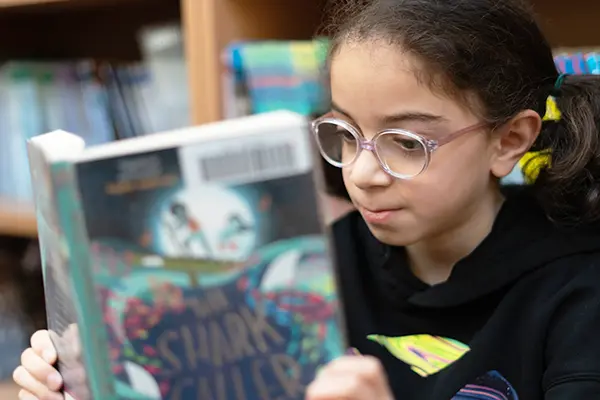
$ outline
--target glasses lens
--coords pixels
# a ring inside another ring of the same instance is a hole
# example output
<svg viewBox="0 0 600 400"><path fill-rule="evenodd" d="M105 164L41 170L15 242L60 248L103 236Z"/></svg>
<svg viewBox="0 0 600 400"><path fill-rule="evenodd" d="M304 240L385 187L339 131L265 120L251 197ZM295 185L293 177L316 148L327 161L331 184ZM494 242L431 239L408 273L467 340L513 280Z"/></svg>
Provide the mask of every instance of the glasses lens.
<svg viewBox="0 0 600 400"><path fill-rule="evenodd" d="M387 133L378 137L376 143L377 151L383 163L387 166L389 170L398 175L409 177L415 176L422 172L425 167L427 160L427 153L425 145L422 141L412 136L399 133Z"/></svg>
<svg viewBox="0 0 600 400"><path fill-rule="evenodd" d="M351 163L355 157L358 150L358 142L354 134L344 127L341 123L329 122L320 122L315 127L315 135L322 154L329 162L337 166L342 166Z"/></svg>

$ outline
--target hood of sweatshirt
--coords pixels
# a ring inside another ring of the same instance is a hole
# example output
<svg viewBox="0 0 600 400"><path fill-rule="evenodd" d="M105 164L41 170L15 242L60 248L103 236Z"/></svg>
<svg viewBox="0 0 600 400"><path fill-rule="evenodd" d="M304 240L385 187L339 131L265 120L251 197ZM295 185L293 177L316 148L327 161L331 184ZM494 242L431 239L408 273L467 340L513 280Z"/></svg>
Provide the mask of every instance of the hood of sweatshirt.
<svg viewBox="0 0 600 400"><path fill-rule="evenodd" d="M455 265L447 281L433 286L427 285L414 276L409 268L404 250L383 245L373 237L364 222L359 223L359 232L366 246L367 257L371 260L371 267L380 270L382 279L390 290L384 295L392 301L399 297L416 306L432 308L456 307L488 295L530 273L557 260L578 254L593 252L600 252L600 229L561 229L548 219L534 198L529 187L515 186L504 188L506 200L498 214L491 231L474 251Z"/></svg>

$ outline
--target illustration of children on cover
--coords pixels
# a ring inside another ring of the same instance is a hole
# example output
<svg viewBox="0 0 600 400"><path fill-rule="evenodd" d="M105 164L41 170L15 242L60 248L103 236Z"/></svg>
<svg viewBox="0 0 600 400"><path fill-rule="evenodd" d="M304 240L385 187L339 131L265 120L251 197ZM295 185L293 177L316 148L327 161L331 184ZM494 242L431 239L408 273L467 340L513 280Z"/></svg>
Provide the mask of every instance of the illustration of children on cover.
<svg viewBox="0 0 600 400"><path fill-rule="evenodd" d="M203 194L195 194L188 190L181 192L175 197L169 199L163 213L160 236L162 237L163 249L159 251L164 253L171 257L182 258L200 258L217 260L230 259L244 259L252 248L257 234L256 227L252 212L247 204L230 191L221 187L214 187L209 189L205 189ZM216 209L215 204L220 204Z"/></svg>
<svg viewBox="0 0 600 400"><path fill-rule="evenodd" d="M201 247L201 251L210 256L213 252L202 229L202 227L198 220L191 216L185 205L180 202L176 201L172 203L171 202L170 211L173 217L174 223L172 227L180 241L180 244L185 251L190 254L194 254L194 250L199 246Z"/></svg>

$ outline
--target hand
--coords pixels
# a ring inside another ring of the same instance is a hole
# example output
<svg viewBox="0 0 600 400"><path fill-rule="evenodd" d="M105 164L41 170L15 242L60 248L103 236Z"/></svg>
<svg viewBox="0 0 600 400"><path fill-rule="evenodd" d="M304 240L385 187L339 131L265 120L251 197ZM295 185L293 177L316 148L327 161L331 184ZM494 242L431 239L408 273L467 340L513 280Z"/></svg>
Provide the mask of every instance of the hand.
<svg viewBox="0 0 600 400"><path fill-rule="evenodd" d="M389 387L384 369L378 359L368 356L345 356L331 362L322 369L316 379L308 386L305 400L393 400L393 396Z"/></svg>
<svg viewBox="0 0 600 400"><path fill-rule="evenodd" d="M32 400L36 399L45 400L63 400L63 395L59 392L62 386L62 377L53 366L57 360L57 353L51 340L49 332L44 329L33 334L31 338L31 347L25 350L21 356L21 365L14 370L13 377L14 381L22 388L19 394L19 399L26 400Z"/></svg>

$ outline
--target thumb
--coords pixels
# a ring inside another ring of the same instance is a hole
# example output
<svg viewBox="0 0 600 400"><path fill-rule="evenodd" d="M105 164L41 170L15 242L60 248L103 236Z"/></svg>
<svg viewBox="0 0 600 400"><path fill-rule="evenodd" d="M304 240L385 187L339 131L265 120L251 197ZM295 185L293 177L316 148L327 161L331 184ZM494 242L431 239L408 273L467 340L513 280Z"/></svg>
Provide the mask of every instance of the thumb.
<svg viewBox="0 0 600 400"><path fill-rule="evenodd" d="M35 353L44 359L48 364L54 364L57 360L57 355L56 350L52 341L50 337L50 332L46 330L41 330L34 333L31 338L31 346Z"/></svg>

